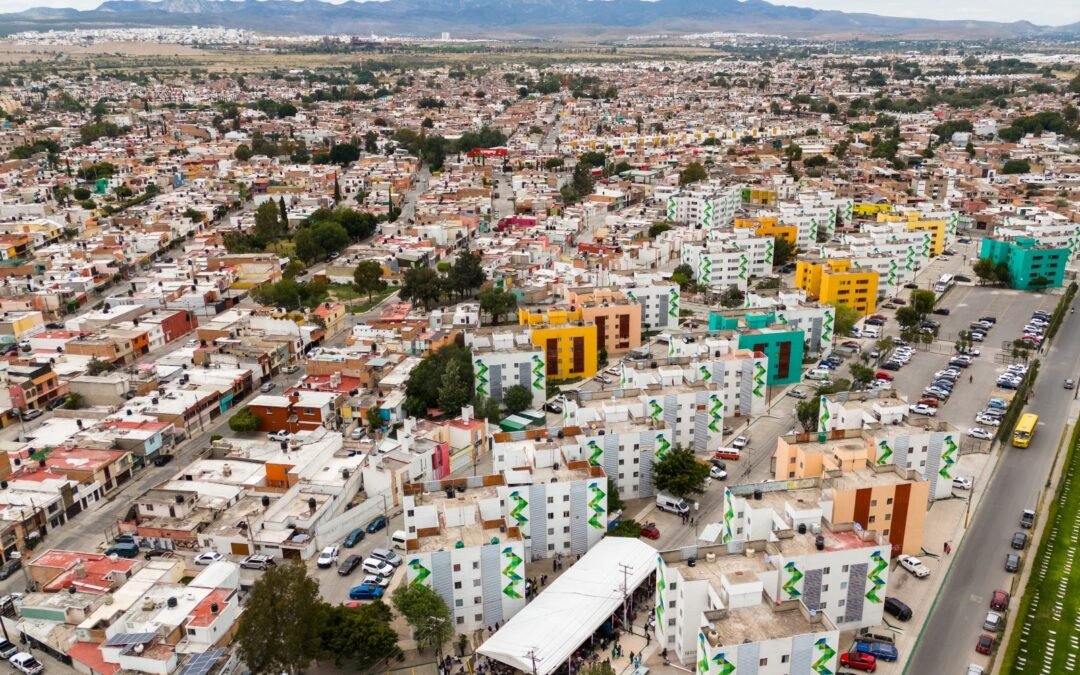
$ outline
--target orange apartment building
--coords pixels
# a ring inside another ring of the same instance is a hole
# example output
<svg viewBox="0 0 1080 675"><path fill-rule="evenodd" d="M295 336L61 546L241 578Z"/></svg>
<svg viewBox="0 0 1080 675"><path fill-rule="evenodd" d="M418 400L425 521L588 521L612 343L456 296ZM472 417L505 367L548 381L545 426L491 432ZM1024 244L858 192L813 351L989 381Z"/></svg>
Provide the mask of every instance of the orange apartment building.
<svg viewBox="0 0 1080 675"><path fill-rule="evenodd" d="M62 386L50 363L26 365L10 365L5 373L0 376L0 380L7 388L12 407L22 410L44 410L49 403L61 395L61 391L66 391L66 385Z"/></svg>
<svg viewBox="0 0 1080 675"><path fill-rule="evenodd" d="M125 365L134 361L137 357L132 340L100 333L87 336L81 336L67 343L66 353L88 356L108 363Z"/></svg>
<svg viewBox="0 0 1080 675"><path fill-rule="evenodd" d="M567 303L572 307L577 307L580 311L580 318L587 323L591 322L597 326L597 345L607 350L608 354L620 354L641 346L641 304L632 302L620 291L608 289L576 289L567 292Z"/></svg>
<svg viewBox="0 0 1080 675"><path fill-rule="evenodd" d="M292 389L284 395L261 395L252 400L249 406L251 410L260 420L259 430L267 432L284 431L291 433L313 430L324 426L331 428L336 424L338 402L342 396L335 392Z"/></svg>

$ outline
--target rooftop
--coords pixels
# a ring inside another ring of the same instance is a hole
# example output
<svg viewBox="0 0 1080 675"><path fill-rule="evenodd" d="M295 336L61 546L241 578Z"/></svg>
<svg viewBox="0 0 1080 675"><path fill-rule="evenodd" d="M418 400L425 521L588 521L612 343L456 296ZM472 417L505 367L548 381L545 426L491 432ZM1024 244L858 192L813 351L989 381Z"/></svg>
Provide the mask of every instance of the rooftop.
<svg viewBox="0 0 1080 675"><path fill-rule="evenodd" d="M715 612L715 619L711 623L713 630L704 632L712 646L734 645L749 642L758 642L827 630L820 619L810 618L797 607L778 609L766 604L756 606Z"/></svg>

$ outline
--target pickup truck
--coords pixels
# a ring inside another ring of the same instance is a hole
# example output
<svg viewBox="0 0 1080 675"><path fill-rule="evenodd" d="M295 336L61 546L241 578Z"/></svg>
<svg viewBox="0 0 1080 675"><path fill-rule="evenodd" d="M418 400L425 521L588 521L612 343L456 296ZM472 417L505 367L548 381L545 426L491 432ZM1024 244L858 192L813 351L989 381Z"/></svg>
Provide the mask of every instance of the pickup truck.
<svg viewBox="0 0 1080 675"><path fill-rule="evenodd" d="M930 576L931 570L916 557L905 555L898 556L899 565L918 578L924 578Z"/></svg>
<svg viewBox="0 0 1080 675"><path fill-rule="evenodd" d="M733 447L740 450L748 446L750 439L749 435L745 434L736 437L732 442Z"/></svg>
<svg viewBox="0 0 1080 675"><path fill-rule="evenodd" d="M854 651L874 656L877 659L884 661L896 661L898 658L898 650L893 646L885 643L862 641L856 641Z"/></svg>
<svg viewBox="0 0 1080 675"><path fill-rule="evenodd" d="M273 441L289 441L291 438L291 434L284 430L273 432L268 432L268 440Z"/></svg>

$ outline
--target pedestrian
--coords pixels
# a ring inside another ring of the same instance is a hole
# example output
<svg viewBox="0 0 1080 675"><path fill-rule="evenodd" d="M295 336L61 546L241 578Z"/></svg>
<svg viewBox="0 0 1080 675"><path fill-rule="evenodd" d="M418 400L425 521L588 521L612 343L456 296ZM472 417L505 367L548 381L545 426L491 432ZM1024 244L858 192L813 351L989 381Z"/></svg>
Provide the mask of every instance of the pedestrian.
<svg viewBox="0 0 1080 675"><path fill-rule="evenodd" d="M969 383L972 383L973 381L973 375L969 375Z"/></svg>
<svg viewBox="0 0 1080 675"><path fill-rule="evenodd" d="M557 558L553 560L553 565L552 572L557 571L558 567L558 560Z"/></svg>
<svg viewBox="0 0 1080 675"><path fill-rule="evenodd" d="M947 541L943 543L943 551L947 554L949 549L949 545Z"/></svg>
<svg viewBox="0 0 1080 675"><path fill-rule="evenodd" d="M646 640L646 645L648 646L651 642L651 634L647 630L645 634Z"/></svg>
<svg viewBox="0 0 1080 675"><path fill-rule="evenodd" d="M635 658L635 654L632 652L630 652L629 655L629 661L632 662L633 662Z"/></svg>

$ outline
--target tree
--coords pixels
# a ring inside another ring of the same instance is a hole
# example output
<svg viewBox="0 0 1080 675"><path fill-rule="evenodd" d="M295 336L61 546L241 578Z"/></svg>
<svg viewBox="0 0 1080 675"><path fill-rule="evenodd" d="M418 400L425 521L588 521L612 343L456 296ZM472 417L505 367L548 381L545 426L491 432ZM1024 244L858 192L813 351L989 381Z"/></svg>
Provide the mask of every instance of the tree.
<svg viewBox="0 0 1080 675"><path fill-rule="evenodd" d="M804 167L809 168L823 167L828 165L828 159L822 155L814 155L803 162Z"/></svg>
<svg viewBox="0 0 1080 675"><path fill-rule="evenodd" d="M698 162L692 162L681 171L679 177L679 185L684 186L706 179L708 177L708 173L702 164Z"/></svg>
<svg viewBox="0 0 1080 675"><path fill-rule="evenodd" d="M442 279L437 272L429 267L416 267L406 270L404 275L400 294L403 299L410 299L419 302L428 310L440 299L443 291Z"/></svg>
<svg viewBox="0 0 1080 675"><path fill-rule="evenodd" d="M1025 174L1031 172L1031 167L1029 161L1025 159L1010 159L1005 162L1001 170L1002 175L1017 174Z"/></svg>
<svg viewBox="0 0 1080 675"><path fill-rule="evenodd" d="M1029 285L1033 290L1043 290L1048 287L1053 283L1051 279L1041 275L1036 275L1030 280Z"/></svg>
<svg viewBox="0 0 1080 675"><path fill-rule="evenodd" d="M796 246L788 241L785 237L779 236L774 236L773 266L778 267L786 264L796 256Z"/></svg>
<svg viewBox="0 0 1080 675"><path fill-rule="evenodd" d="M853 384L857 387L865 386L873 381L875 372L872 368L858 363L852 363L849 367L852 377Z"/></svg>
<svg viewBox="0 0 1080 675"><path fill-rule="evenodd" d="M289 227L288 214L287 208L283 196L278 199L278 206L280 217L282 231L287 232Z"/></svg>
<svg viewBox="0 0 1080 675"><path fill-rule="evenodd" d="M465 366L459 361L455 360L448 363L444 369L441 384L438 390L438 405L444 414L451 416L455 416L460 413L461 408L469 403L473 395L471 380L471 366ZM465 374L468 367L468 376Z"/></svg>
<svg viewBox="0 0 1080 675"><path fill-rule="evenodd" d="M333 195L335 204L341 201L342 197L339 181L335 174L334 184L334 188Z"/></svg>
<svg viewBox="0 0 1080 675"><path fill-rule="evenodd" d="M512 313L517 308L517 299L515 295L500 288L494 287L489 287L480 291L479 296L479 301L481 309L492 316L494 323L499 323L505 315Z"/></svg>
<svg viewBox="0 0 1080 675"><path fill-rule="evenodd" d="M532 404L532 394L528 387L519 384L508 387L503 396L503 403L510 414L516 414L528 409Z"/></svg>
<svg viewBox="0 0 1080 675"><path fill-rule="evenodd" d="M820 396L815 396L799 402L796 407L796 416L800 424L805 432L811 432L817 429L820 401Z"/></svg>
<svg viewBox="0 0 1080 675"><path fill-rule="evenodd" d="M744 292L734 285L731 285L721 293L720 298L721 305L726 308L732 308L741 306L744 302L745 296Z"/></svg>
<svg viewBox="0 0 1080 675"><path fill-rule="evenodd" d="M392 602L395 608L411 626L419 649L433 647L439 650L444 643L452 637L455 628L451 622L450 612L442 598L430 588L422 584L413 583L399 585L392 594Z"/></svg>
<svg viewBox="0 0 1080 675"><path fill-rule="evenodd" d="M924 318L931 313L936 302L936 295L933 291L927 290L913 290L910 297L910 305L918 314L920 319Z"/></svg>
<svg viewBox="0 0 1080 675"><path fill-rule="evenodd" d="M364 151L369 154L378 154L379 150L378 145L378 136L374 131L368 130L363 137L364 143Z"/></svg>
<svg viewBox="0 0 1080 675"><path fill-rule="evenodd" d="M255 213L255 223L252 234L265 245L273 242L285 236L286 231L280 218L279 206L271 200L266 200L258 206Z"/></svg>
<svg viewBox="0 0 1080 675"><path fill-rule="evenodd" d="M76 392L70 392L66 397L63 407L66 409L73 410L82 408L85 404L83 396Z"/></svg>
<svg viewBox="0 0 1080 675"><path fill-rule="evenodd" d="M690 284L694 283L695 279L693 268L688 264L684 263L677 266L673 271L671 277L671 281L678 284L681 290L685 290Z"/></svg>
<svg viewBox="0 0 1080 675"><path fill-rule="evenodd" d="M112 370L112 365L95 357L87 363L86 370L86 374L90 376L97 376L109 371Z"/></svg>
<svg viewBox="0 0 1080 675"><path fill-rule="evenodd" d="M245 407L232 415L229 420L229 426L231 430L237 433L250 433L255 431L260 427L261 419L253 413L250 407Z"/></svg>
<svg viewBox="0 0 1080 675"><path fill-rule="evenodd" d="M321 628L326 609L319 596L318 583L307 575L304 565L294 562L271 567L263 573L253 585L248 595L245 611L241 614L236 635L240 656L247 667L256 675L285 673L295 675L304 671L319 655Z"/></svg>
<svg viewBox="0 0 1080 675"><path fill-rule="evenodd" d="M390 608L382 600L357 607L347 607L343 605L325 605L324 620L320 627L320 644L322 657L333 660L339 670L349 660L353 661L357 669L362 671L380 662L385 663L394 658L402 658L402 653L397 644L398 636L389 623L392 614Z"/></svg>
<svg viewBox="0 0 1080 675"><path fill-rule="evenodd" d="M370 430L373 432L382 426L383 422L379 408L373 405L368 408L366 415L366 422Z"/></svg>
<svg viewBox="0 0 1080 675"><path fill-rule="evenodd" d="M599 662L594 666L577 670L578 675L616 675L615 670L609 662L605 661L603 662Z"/></svg>
<svg viewBox="0 0 1080 675"><path fill-rule="evenodd" d="M988 258L981 258L973 264L973 270L981 283L992 283L997 280L994 262Z"/></svg>
<svg viewBox="0 0 1080 675"><path fill-rule="evenodd" d="M354 285L358 292L366 293L369 303L373 294L384 290L387 285L383 278L383 270L381 265L375 260L366 260L359 263L353 273Z"/></svg>
<svg viewBox="0 0 1080 675"><path fill-rule="evenodd" d="M305 228L300 230L294 235L293 240L297 256L306 263L310 264L322 259L326 256L326 251L315 235L313 228Z"/></svg>
<svg viewBox="0 0 1080 675"><path fill-rule="evenodd" d="M240 144L234 152L234 157L239 161L248 161L253 155L251 148L245 144Z"/></svg>
<svg viewBox="0 0 1080 675"><path fill-rule="evenodd" d="M481 265L481 255L466 251L459 255L455 260L448 276L451 288L459 294L464 295L481 286L488 277Z"/></svg>
<svg viewBox="0 0 1080 675"><path fill-rule="evenodd" d="M662 221L651 224L648 230L648 236L650 239L654 239L662 233L670 230L674 227L670 224Z"/></svg>
<svg viewBox="0 0 1080 675"><path fill-rule="evenodd" d="M834 335L847 337L860 317L858 311L846 305L838 303L830 303L834 308Z"/></svg>
<svg viewBox="0 0 1080 675"><path fill-rule="evenodd" d="M619 493L617 483L615 478L608 476L607 501L608 514L621 511L625 508L625 504Z"/></svg>
<svg viewBox="0 0 1080 675"><path fill-rule="evenodd" d="M486 420L494 424L498 422L501 417L501 406L497 400L483 396L476 396L473 401L474 414L477 418Z"/></svg>
<svg viewBox="0 0 1080 675"><path fill-rule="evenodd" d="M587 163L579 162L574 168L572 176L571 186L573 191L580 197L593 193L594 181L591 172L592 168Z"/></svg>
<svg viewBox="0 0 1080 675"><path fill-rule="evenodd" d="M896 319L899 325L903 328L908 328L917 325L921 318L917 311L912 306L903 306L896 310Z"/></svg>
<svg viewBox="0 0 1080 675"><path fill-rule="evenodd" d="M691 450L678 447L669 452L666 458L654 464L653 469L654 484L657 491L666 491L673 495L684 498L693 493L702 491L702 487L711 470L708 464L698 461Z"/></svg>
<svg viewBox="0 0 1080 675"><path fill-rule="evenodd" d="M288 103L284 103L279 106L277 110L277 116L280 118L294 117L298 111L295 105Z"/></svg>

